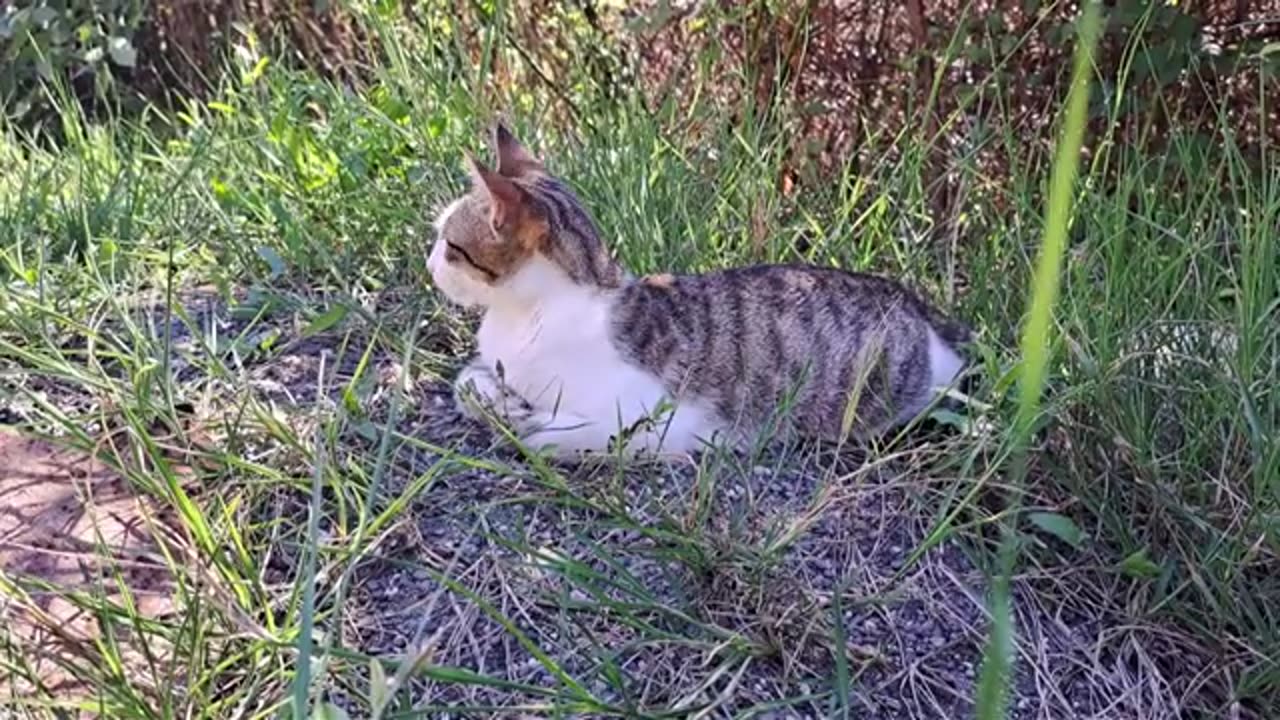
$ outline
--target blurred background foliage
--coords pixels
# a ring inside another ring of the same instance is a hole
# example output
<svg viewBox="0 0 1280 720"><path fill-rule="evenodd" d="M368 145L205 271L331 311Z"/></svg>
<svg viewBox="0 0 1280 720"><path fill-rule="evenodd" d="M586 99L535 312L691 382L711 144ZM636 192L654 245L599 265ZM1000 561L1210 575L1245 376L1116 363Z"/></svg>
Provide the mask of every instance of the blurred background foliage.
<svg viewBox="0 0 1280 720"><path fill-rule="evenodd" d="M997 181L1017 159L996 140L1014 131L1022 149L1052 143L1052 107L1059 97L1077 3L985 0L782 0L720 1L653 0L631 3L592 0L439 0L344 2L334 0L31 0L5 3L0 15L0 97L6 116L33 130L56 127L52 87L66 87L89 113L137 113L149 103L167 105L212 97L239 57L306 65L351 88L376 86L381 33L396 32L417 52L407 61L456 65L458 77L487 78L486 87L466 88L499 112L551 98L542 115L565 127L589 128L596 120L578 109L601 101L628 102L638 84L650 112L665 107L689 118L767 119L788 159L777 182L786 188L820 179L846 163L886 150L904 129L926 128L943 156L975 162ZM1114 0L1105 4L1107 21L1091 118L1107 130L1092 141L1159 145L1171 123L1212 128L1224 113L1238 120L1238 144L1257 153L1265 136L1280 141L1275 89L1280 62L1280 0L1217 0L1209 2ZM934 157L919 158L931 203L947 203L946 164Z"/></svg>
<svg viewBox="0 0 1280 720"><path fill-rule="evenodd" d="M646 0L637 3L533 0L0 0L0 111L5 115L0 178L0 281L13 283L35 338L52 317L77 320L121 286L170 274L213 284L247 317L315 306L312 322L336 322L316 291L339 287L347 297L421 281L422 219L463 180L458 148L482 145L481 126L500 112L588 197L604 233L636 272L698 269L784 257L904 274L983 326L994 347L1013 347L1024 295L1071 48L1077 4L1034 0ZM1050 434L1037 487L1049 507L1075 508L1132 585L1068 583L1069 593L1136 615L1168 612L1220 654L1221 700L1253 697L1272 708L1280 686L1276 553L1276 438L1275 162L1268 159L1280 138L1280 0L1109 1L1093 87L1079 220L1074 223L1062 307L1063 365L1053 401L1061 431ZM997 398L1011 397L1012 375L994 355L985 364ZM162 395L149 351L139 351L139 394ZM1224 337L1236 337L1226 371L1201 362ZM448 328L425 344L447 359L462 345ZM1185 659L1161 630L1160 646L1163 658ZM1178 373L1161 374L1156 357L1178 358ZM101 290L75 274L87 265ZM74 106L98 123L77 123ZM45 288L59 291L46 312Z"/></svg>

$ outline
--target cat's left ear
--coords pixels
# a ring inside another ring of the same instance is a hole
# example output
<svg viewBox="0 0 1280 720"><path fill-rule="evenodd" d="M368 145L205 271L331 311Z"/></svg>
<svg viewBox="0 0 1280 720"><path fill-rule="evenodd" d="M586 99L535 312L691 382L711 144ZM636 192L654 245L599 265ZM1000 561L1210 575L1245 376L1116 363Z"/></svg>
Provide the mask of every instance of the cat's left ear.
<svg viewBox="0 0 1280 720"><path fill-rule="evenodd" d="M543 241L548 231L547 222L536 210L527 192L506 177L489 169L467 153L465 159L476 188L482 192L488 201L491 227L499 237L518 242L527 249L533 249Z"/></svg>
<svg viewBox="0 0 1280 720"><path fill-rule="evenodd" d="M501 175L508 177L515 177L532 172L543 172L544 168L543 164L524 147L501 121L495 124L493 132L493 142L497 163L497 172Z"/></svg>

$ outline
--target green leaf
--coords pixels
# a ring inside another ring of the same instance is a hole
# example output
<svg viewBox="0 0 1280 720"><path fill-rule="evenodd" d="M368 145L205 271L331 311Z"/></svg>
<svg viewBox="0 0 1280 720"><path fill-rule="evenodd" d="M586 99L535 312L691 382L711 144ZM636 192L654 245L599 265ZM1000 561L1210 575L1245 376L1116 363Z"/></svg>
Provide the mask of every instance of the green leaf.
<svg viewBox="0 0 1280 720"><path fill-rule="evenodd" d="M431 665L420 669L420 674L438 682L465 685L470 685L501 688L515 690L531 691L543 695L552 694L546 689L482 674L466 668L450 666Z"/></svg>
<svg viewBox="0 0 1280 720"><path fill-rule="evenodd" d="M1007 575L1001 574L994 578L991 606L991 623L984 649L976 690L975 707L977 720L1003 720L1008 702L1009 691L1008 687L1013 670L1014 645L1015 641L1009 588Z"/></svg>
<svg viewBox="0 0 1280 720"><path fill-rule="evenodd" d="M257 248L257 252L268 265L271 271L271 279L276 279L285 272L286 266L285 262L281 256L272 248L268 246L261 246Z"/></svg>
<svg viewBox="0 0 1280 720"><path fill-rule="evenodd" d="M339 323L345 318L349 311L348 307L341 304L337 304L324 313L314 318L304 330L302 336L306 337L321 333L333 327Z"/></svg>
<svg viewBox="0 0 1280 720"><path fill-rule="evenodd" d="M273 329L264 336L258 343L258 349L269 353L281 336L281 333L279 329Z"/></svg>
<svg viewBox="0 0 1280 720"><path fill-rule="evenodd" d="M1006 369L997 380L993 389L993 393L997 395L1004 395L1014 386L1023 372L1023 362L1019 360Z"/></svg>
<svg viewBox="0 0 1280 720"><path fill-rule="evenodd" d="M230 313L233 318L240 319L250 319L256 317L260 314L264 317L268 317L275 313L281 304L275 297L259 288L251 288L243 302L237 303L233 306Z"/></svg>
<svg viewBox="0 0 1280 720"><path fill-rule="evenodd" d="M109 238L103 240L99 248L99 262L103 264L107 264L111 262L117 254L119 249L118 244L113 240Z"/></svg>
<svg viewBox="0 0 1280 720"><path fill-rule="evenodd" d="M363 438L368 441L373 442L379 439L378 427L371 421L367 419L360 419L353 422L351 426L354 431Z"/></svg>
<svg viewBox="0 0 1280 720"><path fill-rule="evenodd" d="M417 184L422 182L429 177L429 168L424 164L414 164L409 167L406 178L410 183Z"/></svg>
<svg viewBox="0 0 1280 720"><path fill-rule="evenodd" d="M370 660L370 687L369 694L371 707L376 712L380 712L386 705L390 699L388 692L390 688L385 672L380 661L375 658Z"/></svg>
<svg viewBox="0 0 1280 720"><path fill-rule="evenodd" d="M342 403L345 410L350 414L357 417L363 417L364 414L361 405L360 400L354 388L350 385L343 389L342 398Z"/></svg>
<svg viewBox="0 0 1280 720"><path fill-rule="evenodd" d="M846 634L841 600L844 590L840 587L832 596L832 626L834 631L832 655L835 663L831 704L829 716L848 719L850 715L850 678L848 658L848 642Z"/></svg>
<svg viewBox="0 0 1280 720"><path fill-rule="evenodd" d="M1159 573L1161 567L1148 557L1147 549L1143 547L1127 556L1120 564L1120 570L1126 575L1133 578L1146 579L1156 577Z"/></svg>
<svg viewBox="0 0 1280 720"><path fill-rule="evenodd" d="M43 26L57 18L57 11L47 6L42 6L33 9L30 15L30 21L34 24Z"/></svg>
<svg viewBox="0 0 1280 720"><path fill-rule="evenodd" d="M1040 529L1056 537L1074 548L1078 548L1084 540L1084 534L1070 518L1056 513L1030 513L1027 518Z"/></svg>
<svg viewBox="0 0 1280 720"><path fill-rule="evenodd" d="M108 51L114 63L123 67L131 68L135 66L137 57L137 52L128 38L116 36L109 39L108 44Z"/></svg>
<svg viewBox="0 0 1280 720"><path fill-rule="evenodd" d="M270 57L262 57L257 60L252 68L247 72L243 74L241 79L243 84L247 86L256 83L261 77L270 60Z"/></svg>
<svg viewBox="0 0 1280 720"><path fill-rule="evenodd" d="M968 418L954 411L945 409L936 409L930 413L930 417L937 422L941 424L963 429L967 428L970 423Z"/></svg>

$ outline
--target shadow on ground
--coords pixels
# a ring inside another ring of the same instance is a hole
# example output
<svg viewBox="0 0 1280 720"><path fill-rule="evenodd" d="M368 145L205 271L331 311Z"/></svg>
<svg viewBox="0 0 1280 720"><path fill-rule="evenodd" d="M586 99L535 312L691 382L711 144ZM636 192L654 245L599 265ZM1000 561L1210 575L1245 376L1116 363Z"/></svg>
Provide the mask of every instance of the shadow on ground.
<svg viewBox="0 0 1280 720"><path fill-rule="evenodd" d="M939 469L969 439L933 434L868 453L777 447L752 457L711 452L684 462L553 466L529 461L454 410L447 383L449 359L462 352L438 311L380 313L377 325L357 318L310 337L296 316L237 320L210 294L183 298L187 323L159 309L139 311L154 329L171 322L176 397L206 431L196 475L209 496L246 498L245 534L270 561L264 571L269 585L290 592L299 575L296 558L253 527L305 527L308 497L295 483L266 492L231 455L304 479L313 467L260 419L270 416L308 443L322 427L334 428L338 444L327 451L348 487L327 490L321 528L331 547L343 530L334 507L363 491L382 467L375 510L389 512L354 569L347 605L324 621L350 651L469 670L477 680L413 677L398 697L435 717L475 716L461 708L544 704L563 688L561 672L605 704L648 712L671 710L709 717L824 717L844 702L854 716L885 718L970 716L986 629L984 574L975 566L975 533L935 536L937 523L974 482ZM141 617L163 618L176 609L172 581L154 555L155 536L178 535L166 501L145 495L84 454L9 432L0 436L0 563L27 596L8 607L47 616L14 638L41 655L68 641L83 643L101 629L65 599L75 590L114 598L127 585ZM1013 715L1022 718L1163 718L1222 705L1223 670L1206 651L1175 630L1134 616L1109 592L1108 572L1086 555L1050 569L1030 565L1015 583L1019 634ZM366 682L364 667L333 668L328 695L360 717L368 713L350 687ZM75 391L34 375L25 389ZM316 591L323 604L340 572L327 572ZM66 406L101 406L101 400L67 397ZM395 431L385 456L378 456L386 427ZM416 356L395 340L418 336ZM87 431L104 433L86 413Z"/></svg>

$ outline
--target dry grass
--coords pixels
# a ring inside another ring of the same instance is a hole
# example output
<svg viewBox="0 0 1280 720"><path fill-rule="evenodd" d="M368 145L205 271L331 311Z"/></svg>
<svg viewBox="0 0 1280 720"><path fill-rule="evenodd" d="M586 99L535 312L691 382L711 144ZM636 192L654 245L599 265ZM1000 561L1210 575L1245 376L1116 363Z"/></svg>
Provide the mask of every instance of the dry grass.
<svg viewBox="0 0 1280 720"><path fill-rule="evenodd" d="M558 466L526 454L455 412L447 384L471 345L471 323L440 304L422 272L425 218L458 189L460 151L477 144L483 117L472 92L487 76L457 65L427 73L433 55L408 42L363 96L278 68L226 88L216 108L194 106L170 127L77 124L56 150L9 132L0 146L0 421L53 453L77 453L127 490L98 526L131 525L126 507L146 519L147 560L166 575L158 610L143 604L129 564L96 539L82 578L4 568L2 614L28 623L0 631L0 665L10 710L23 716L260 717L331 700L355 717L539 715L658 717L956 717L972 713L1003 526L1018 543L1011 589L1016 635L1009 707L1016 717L1264 717L1280 695L1275 478L1279 477L1275 227L1280 215L1275 167L1250 167L1221 117L1214 145L1172 134L1164 157L1111 146L1104 163L1118 174L1117 188L1081 190L1052 332L1045 403L1031 430L1025 483L1010 478L1018 336L1041 217L1042 159L1033 152L994 197L987 177L952 157L968 191L940 218L922 207L917 157L931 139L904 133L900 151L798 194L777 187L784 122L708 112L694 119L614 105L579 89L576 102L602 121L575 134L540 123L549 94L511 92L518 128L580 191L622 260L638 273L791 258L904 276L980 329L971 404L945 406L912 431L865 449L769 445L753 456L710 451L686 462ZM88 691L84 703L38 684L58 654L57 672ZM55 644L72 627L49 604L78 608L85 632ZM946 247L925 240L944 222ZM66 491L31 500L56 508ZM63 474L48 483L86 491ZM1206 192L1181 191L1194 176Z"/></svg>
<svg viewBox="0 0 1280 720"><path fill-rule="evenodd" d="M879 717L955 717L969 714L988 621L980 548L950 535L932 549L924 543L970 482L946 469L947 460L972 449L974 440L942 426L915 431L891 446L869 450L775 446L758 458L711 454L682 463L548 467L528 464L487 430L458 416L446 385L431 372L404 383L402 358L375 339L387 327L356 324L305 339L285 322L248 327L207 296L191 294L185 303L228 336L279 332L277 352L243 368L247 382L193 410L205 428L203 464L220 478L192 497L215 523L234 527L258 575L249 607L207 559L184 570L181 585L223 585L200 602L217 608L221 629L206 636L203 651L235 654L234 647L286 640L257 606L287 613L298 601L307 460L281 440L329 433L329 463L344 470L325 485L320 522L317 622L330 653L321 693L359 717L370 708L369 661L417 665L391 692L399 706L445 717L497 707L534 713L586 703L593 713L722 717L778 712L786 716L826 716L834 707ZM1084 552L1067 572L1052 557L1069 548L1043 538L1028 553L1050 560L1017 575L1014 586L1021 639L1013 705L1015 717L1163 717L1220 707L1234 666L1175 626L1125 614L1121 580ZM395 397L400 409L372 517L385 518L354 548L354 521L379 444L352 422L333 424L361 364L371 379L361 390L366 421L382 428ZM123 622L152 653L180 629L189 598L165 611L140 606ZM120 646L124 678L143 698L159 691L154 670ZM54 599L73 591L61 576L5 568L28 588L38 577L55 585ZM91 660L97 631L65 650L81 669ZM66 624L66 618L50 612L29 621L47 634ZM832 683L840 651L848 678L844 697ZM15 648L47 647L49 643L10 632ZM557 682L557 673L576 679L589 703ZM166 536L183 535L183 523L172 518L162 524ZM387 306L383 318L413 318L418 314ZM145 589L124 576L116 579L139 597ZM271 417L293 434L272 438ZM966 522L978 529L995 518L979 514ZM298 482L263 486L267 474ZM236 458L220 455L233 443L245 450ZM196 387L216 381L189 372ZM318 385L334 391L316 402ZM10 610L32 608L14 598ZM196 351L189 367L206 364Z"/></svg>

